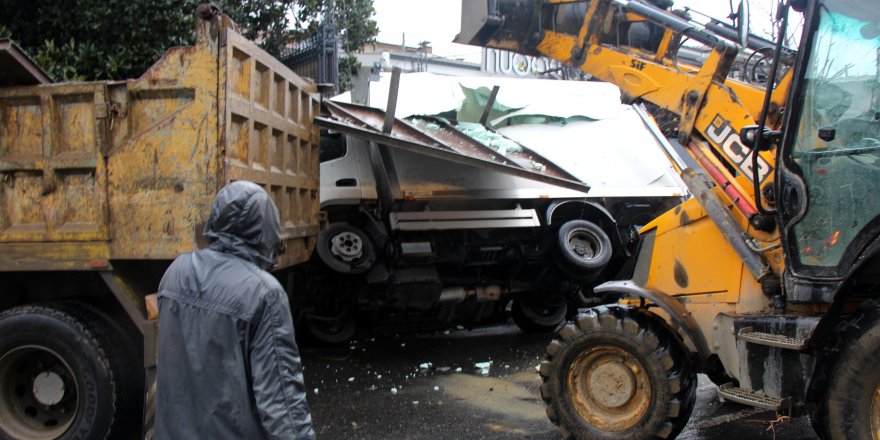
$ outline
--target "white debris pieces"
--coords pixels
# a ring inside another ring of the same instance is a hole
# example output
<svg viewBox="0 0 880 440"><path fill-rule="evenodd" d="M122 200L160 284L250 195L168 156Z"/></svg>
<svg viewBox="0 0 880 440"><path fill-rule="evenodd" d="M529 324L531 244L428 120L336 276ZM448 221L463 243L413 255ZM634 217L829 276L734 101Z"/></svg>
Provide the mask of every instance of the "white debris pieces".
<svg viewBox="0 0 880 440"><path fill-rule="evenodd" d="M478 362L473 365L479 370L481 375L486 376L489 374L489 371L492 365L493 361L488 361L484 362Z"/></svg>
<svg viewBox="0 0 880 440"><path fill-rule="evenodd" d="M392 387L391 390L390 389L392 395L396 395L398 393L398 389L396 387Z"/></svg>

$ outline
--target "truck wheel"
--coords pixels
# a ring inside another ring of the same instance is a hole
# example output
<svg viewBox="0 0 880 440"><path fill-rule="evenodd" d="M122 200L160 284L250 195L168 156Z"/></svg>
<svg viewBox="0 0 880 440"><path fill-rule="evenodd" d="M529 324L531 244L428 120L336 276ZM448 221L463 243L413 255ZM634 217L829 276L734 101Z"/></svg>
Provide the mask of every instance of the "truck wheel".
<svg viewBox="0 0 880 440"><path fill-rule="evenodd" d="M0 395L0 437L13 439L104 438L109 434L118 416L124 417L117 402L125 393L121 384L122 372L115 368L120 365L109 351L100 331L109 328L95 320L97 316L67 304L17 307L0 314Z"/></svg>
<svg viewBox="0 0 880 440"><path fill-rule="evenodd" d="M880 320L875 320L870 326L850 339L840 356L831 374L826 397L823 407L819 409L818 419L813 419L814 426L824 438L833 440L854 439L880 439L880 371L877 367L880 363Z"/></svg>
<svg viewBox="0 0 880 440"><path fill-rule="evenodd" d="M547 348L547 356L540 366L543 383L541 390L549 419L558 425L564 439L624 439L631 440L675 437L685 426L694 406L696 393L696 376L689 354L666 323L656 315L634 308L618 306L599 306L580 314L561 329Z"/></svg>
<svg viewBox="0 0 880 440"><path fill-rule="evenodd" d="M350 340L354 335L356 331L356 324L355 320L352 316L336 317L329 317L313 316L307 313L305 316L306 327L311 337L315 340L323 344L332 345L342 344Z"/></svg>
<svg viewBox="0 0 880 440"><path fill-rule="evenodd" d="M328 229L320 232L317 237L316 252L323 263L332 270L344 274L362 274L371 269L376 259L376 252L370 239L363 231L344 222L338 222L330 225Z"/></svg>
<svg viewBox="0 0 880 440"><path fill-rule="evenodd" d="M544 297L534 294L521 297L514 300L511 306L511 316L515 324L522 330L529 333L541 333L553 331L564 321L567 311L567 305L564 298L559 298L558 301L551 301Z"/></svg>
<svg viewBox="0 0 880 440"><path fill-rule="evenodd" d="M613 251L610 239L600 227L595 224L585 220L571 220L561 226L557 234L559 249L563 264L575 274L584 277L597 276L610 261Z"/></svg>

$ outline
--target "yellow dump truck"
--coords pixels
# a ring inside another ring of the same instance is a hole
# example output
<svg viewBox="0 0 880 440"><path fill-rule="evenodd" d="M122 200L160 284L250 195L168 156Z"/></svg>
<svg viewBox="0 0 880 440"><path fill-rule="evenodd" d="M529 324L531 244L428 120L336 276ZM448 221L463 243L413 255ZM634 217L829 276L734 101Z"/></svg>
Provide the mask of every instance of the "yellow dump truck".
<svg viewBox="0 0 880 440"><path fill-rule="evenodd" d="M149 381L155 362L157 323L149 319L145 296L154 292L167 265L178 255L204 246L202 231L214 194L230 180L250 180L264 187L279 208L287 249L276 272L283 284L293 282L286 269L309 258L318 232L318 129L311 123L320 103L314 84L301 78L235 31L234 25L214 8L204 4L197 9L196 45L171 49L138 80L0 86L0 336L0 438L33 439L126 437L141 435L142 414L149 425Z"/></svg>

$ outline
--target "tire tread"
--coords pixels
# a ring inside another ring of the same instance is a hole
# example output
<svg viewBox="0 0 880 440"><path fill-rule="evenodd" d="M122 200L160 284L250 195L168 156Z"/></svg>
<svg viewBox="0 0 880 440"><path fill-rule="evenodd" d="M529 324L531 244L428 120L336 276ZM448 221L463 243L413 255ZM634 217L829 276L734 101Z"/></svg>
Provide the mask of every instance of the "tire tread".
<svg viewBox="0 0 880 440"><path fill-rule="evenodd" d="M119 369L124 362L116 355L121 352L113 349L107 349L111 341L114 330L101 314L95 310L94 306L83 303L69 301L19 306L3 311L0 315L0 323L7 319L13 319L20 316L29 315L45 316L58 321L71 328L77 333L85 345L89 346L94 352L97 363L101 365L107 375L108 383L112 397L110 404L112 410L107 412L110 419L105 433L94 433L91 438L112 438L117 437L117 430L127 428L121 422L119 402L121 398L129 402L134 396L125 395L124 387L119 387L119 379L125 373Z"/></svg>
<svg viewBox="0 0 880 440"><path fill-rule="evenodd" d="M603 334L614 334L635 340L644 348L646 356L659 364L666 373L665 383L669 392L669 399L664 405L666 413L645 437L671 438L681 432L690 417L696 398L696 374L691 361L691 355L681 339L662 318L645 310L619 305L606 305L592 308L580 313L561 329L547 347L547 355L539 368L542 380L541 395L547 406L547 414L551 421L558 426L561 436L568 439L616 438L625 439L638 438L627 432L604 432L601 436L589 434L577 415L568 412L568 404L562 404L569 397L565 377L569 365L562 362L571 362L579 353L579 346L589 343L591 337L601 338Z"/></svg>

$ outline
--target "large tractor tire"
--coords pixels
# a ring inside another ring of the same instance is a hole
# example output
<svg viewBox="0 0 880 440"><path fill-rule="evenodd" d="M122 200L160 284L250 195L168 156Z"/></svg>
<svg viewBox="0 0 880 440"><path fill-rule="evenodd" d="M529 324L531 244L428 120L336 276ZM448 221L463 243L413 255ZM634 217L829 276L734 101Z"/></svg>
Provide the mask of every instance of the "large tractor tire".
<svg viewBox="0 0 880 440"><path fill-rule="evenodd" d="M541 363L540 371L543 381L541 393L547 407L547 415L559 428L564 439L620 439L633 440L675 437L684 427L694 407L697 381L691 358L683 343L663 320L650 312L623 306L600 306L586 311L564 326L547 348L546 360Z"/></svg>
<svg viewBox="0 0 880 440"><path fill-rule="evenodd" d="M854 333L847 341L846 345L832 371L824 404L819 409L817 414L813 416L813 426L823 438L833 440L856 439L880 439L880 371L877 367L880 363L880 320L875 319L871 324Z"/></svg>
<svg viewBox="0 0 880 440"><path fill-rule="evenodd" d="M126 378L141 377L138 371L125 372L129 344L122 344L115 338L114 327L102 316L84 304L62 303L47 305L16 307L0 314L0 381L0 439L93 439L116 438L139 433L139 407L141 398L132 394L142 392L142 384Z"/></svg>

